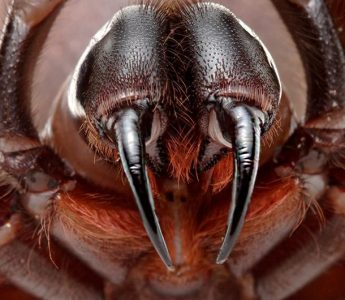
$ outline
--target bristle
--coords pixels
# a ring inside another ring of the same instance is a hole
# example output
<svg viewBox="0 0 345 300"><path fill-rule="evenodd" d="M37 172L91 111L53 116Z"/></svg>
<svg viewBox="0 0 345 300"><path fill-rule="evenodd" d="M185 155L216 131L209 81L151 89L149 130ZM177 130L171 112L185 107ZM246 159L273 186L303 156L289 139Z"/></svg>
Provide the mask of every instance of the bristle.
<svg viewBox="0 0 345 300"><path fill-rule="evenodd" d="M169 135L169 139L167 141L167 147L168 155L170 159L170 164L169 168L172 177L177 179L178 181L187 182L192 178L192 171L197 169L198 158L202 140L192 129L188 132L177 132L174 134Z"/></svg>
<svg viewBox="0 0 345 300"><path fill-rule="evenodd" d="M114 249L113 247L120 249L130 249L131 254L137 250L150 249L151 245L144 229L141 224L139 213L135 207L134 200L133 203L126 198L117 195L95 194L91 192L88 193L86 187L80 187L68 194L62 194L57 204L56 210L57 216L64 226L67 231L71 231L94 245L104 245L106 249Z"/></svg>
<svg viewBox="0 0 345 300"><path fill-rule="evenodd" d="M160 11L170 15L173 14L178 13L185 9L192 4L200 2L201 1L195 0L142 0L138 3L145 5L151 6Z"/></svg>
<svg viewBox="0 0 345 300"><path fill-rule="evenodd" d="M94 150L96 154L104 159L107 159L112 162L117 161L119 158L118 152L114 149L114 146L111 146L110 143L108 145L105 141L105 139L100 138L98 133L90 119L86 119L82 125L80 131L86 138L88 142L90 147Z"/></svg>
<svg viewBox="0 0 345 300"><path fill-rule="evenodd" d="M233 178L233 156L231 155L227 155L226 157L219 162L218 163L215 167L213 172L212 181L212 192L216 194L223 190L225 187L229 185Z"/></svg>
<svg viewBox="0 0 345 300"><path fill-rule="evenodd" d="M298 180L300 188L300 190L297 196L296 197L301 200L300 203L300 207L299 212L300 212L298 220L293 230L297 230L301 224L302 224L305 219L308 212L313 212L314 215L319 223L321 228L325 222L325 218L323 210L321 206L317 200L321 200L310 194L308 184L306 180L301 176L296 176L296 180Z"/></svg>

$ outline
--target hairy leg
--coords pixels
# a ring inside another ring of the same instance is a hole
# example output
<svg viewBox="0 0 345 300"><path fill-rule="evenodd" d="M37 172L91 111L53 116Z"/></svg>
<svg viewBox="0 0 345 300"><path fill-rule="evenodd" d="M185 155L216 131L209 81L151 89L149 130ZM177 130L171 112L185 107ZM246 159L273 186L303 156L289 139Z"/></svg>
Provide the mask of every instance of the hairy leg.
<svg viewBox="0 0 345 300"><path fill-rule="evenodd" d="M1 179L1 199L0 258L0 273L13 283L25 290L38 297L53 299L68 298L72 295L79 299L84 297L98 299L102 297L102 288L94 286L88 287L84 280L77 279L74 274L69 274L64 266L59 271L49 259L49 255L43 250L33 246L32 241L27 235L33 228L20 230L25 222L21 222L22 211L18 200L30 192L45 192L51 195L58 189L59 185L66 175L64 166L49 148L41 146L37 133L32 123L30 113L32 74L44 41L54 20L65 1L55 0L25 1L15 0L10 3L0 46L0 147L1 159L0 163ZM69 260L64 256L64 264Z"/></svg>
<svg viewBox="0 0 345 300"><path fill-rule="evenodd" d="M321 274L333 264L344 257L345 251L343 245L344 217L341 212L341 205L334 203L343 201L344 197L343 191L345 136L345 87L343 83L345 76L345 57L343 47L339 39L326 5L323 1L309 1L290 0L286 1L273 1L279 9L297 44L303 60L306 71L308 84L308 99L306 123L297 130L286 145L279 158L279 163L288 165L296 172L301 172L307 174L320 174L327 178L328 184L332 186L323 198L321 205L331 207L336 212L327 217L326 223L321 232L313 231L313 238L306 236L305 232L294 236L270 254L271 258L260 263L261 270L257 275L257 289L260 296L266 299L282 299L291 295L306 284ZM272 259L280 261L277 263L269 263ZM325 200L332 198L332 205ZM285 251L284 259L279 255ZM308 221L303 224L308 227Z"/></svg>
<svg viewBox="0 0 345 300"><path fill-rule="evenodd" d="M14 215L0 230L1 239L0 256L0 272L4 276L11 282L22 289L29 292L37 297L45 299L68 299L72 298L79 299L102 299L102 287L97 277L93 277L94 274L76 262L72 257L56 252L57 247L54 247L54 255L61 268L57 268L49 259L49 257L42 247L37 248L27 236L25 228L21 228L20 220L20 216ZM77 274L85 274L80 276Z"/></svg>

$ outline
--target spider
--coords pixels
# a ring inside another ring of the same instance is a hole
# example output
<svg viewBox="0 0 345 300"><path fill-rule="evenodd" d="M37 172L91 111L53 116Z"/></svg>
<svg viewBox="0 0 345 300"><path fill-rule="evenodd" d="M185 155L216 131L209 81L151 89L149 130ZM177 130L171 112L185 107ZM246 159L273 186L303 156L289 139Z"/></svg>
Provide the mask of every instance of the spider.
<svg viewBox="0 0 345 300"><path fill-rule="evenodd" d="M272 5L288 28L302 62L307 88L306 111L302 120L296 122L291 89L281 69L265 45L249 26L231 12L231 1L147 1L123 7L93 36L72 73L67 79L46 112L32 112L35 101L32 91L33 74L49 31L68 0L14 0L9 3L0 43L0 196L0 295L5 299L189 299L332 299L344 297L345 289L333 283L344 274L343 266L338 264L345 254L344 232L345 120L345 70L344 37L339 16L344 16L344 6L319 0L272 0ZM43 127L38 126L36 118L42 119ZM293 51L286 49L286 60Z"/></svg>

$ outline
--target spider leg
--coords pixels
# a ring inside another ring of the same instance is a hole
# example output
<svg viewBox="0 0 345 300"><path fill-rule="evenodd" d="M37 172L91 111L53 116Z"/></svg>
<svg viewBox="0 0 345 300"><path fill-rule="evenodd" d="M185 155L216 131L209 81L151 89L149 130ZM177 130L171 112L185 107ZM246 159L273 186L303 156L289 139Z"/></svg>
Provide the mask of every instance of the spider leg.
<svg viewBox="0 0 345 300"><path fill-rule="evenodd" d="M332 216L322 230L314 234L313 238L309 238L307 241L303 241L303 246L301 246L301 240L295 244L293 248L288 249L286 255L286 246L285 249L284 259L281 260L279 256L275 256L275 262L280 261L269 272L261 274L257 282L257 292L261 299L284 299L291 295L324 272L337 262L343 258L345 254L345 245L344 241L345 237L344 200L345 195L344 191L334 186L327 192L326 196L330 201L337 213ZM339 214L339 206L343 210Z"/></svg>
<svg viewBox="0 0 345 300"><path fill-rule="evenodd" d="M41 145L39 141L37 132L31 119L31 114L30 110L32 75L45 39L58 13L63 5L67 1L59 0L50 1L46 0L33 1L13 0L9 5L3 33L0 43L0 151L2 159L0 161L0 168L8 174L15 177L21 176L34 167L40 162L47 161L46 157L52 157L48 160L59 164L59 160L50 149ZM43 169L48 166L42 166Z"/></svg>
<svg viewBox="0 0 345 300"><path fill-rule="evenodd" d="M33 124L30 111L32 75L45 39L55 19L61 8L66 1L60 0L49 1L45 0L34 1L14 0L10 2L3 32L0 41L0 155L0 170L6 182L11 177L16 178L19 183L23 183L23 178L35 170L40 170L49 174L58 174L59 179L64 177L64 167L52 150L40 143L37 132Z"/></svg>
<svg viewBox="0 0 345 300"><path fill-rule="evenodd" d="M45 39L57 15L66 1L60 0L37 0L33 1L13 0L9 5L3 33L0 40L0 151L1 191L1 207L15 204L17 213L24 215L18 208L20 207L19 199L24 198L31 192L37 192L40 196L46 189L48 194L59 188L61 182L66 176L65 167L51 149L42 145L39 140L37 132L32 122L30 110L32 75ZM69 299L73 294L73 298L102 299L102 286L89 286L86 282L97 282L98 277L79 263L81 273L90 274L91 278L79 280L65 268L64 264L70 262L74 267L77 263L65 255L65 250L61 250L58 256L63 258L61 270L57 269L49 259L49 255L32 244L36 239L29 241L27 237L32 235L33 228L24 228L22 234L18 234L12 230L15 226L11 223L14 217L9 217L8 212L12 209L5 209L6 214L1 216L1 220L5 222L0 229L0 273L5 276L8 280L21 288L40 298L57 299ZM8 194L3 189L3 185L8 187L12 191L9 196L14 196L15 200L7 202ZM33 224L33 220L29 220L29 224ZM60 247L54 246L54 251Z"/></svg>
<svg viewBox="0 0 345 300"><path fill-rule="evenodd" d="M324 0L311 1L313 0L287 0L283 1L275 0L271 0L276 6L291 33L300 52L306 74L308 91L307 96L307 104L305 124L290 138L296 143L298 139L311 139L314 144L313 147L319 151L326 153L331 157L338 156L333 160L338 160L336 164L342 164L343 169L345 164L341 155L335 153L344 151L345 138L344 134L345 130L345 55L344 48L339 37L329 10ZM296 155L295 164L300 157L301 153Z"/></svg>
<svg viewBox="0 0 345 300"><path fill-rule="evenodd" d="M21 145L21 150L37 146L37 142L38 138L37 133L32 123L30 113L31 89L33 71L36 64L44 41L60 9L65 1L59 0L49 1L45 0L35 1L31 1L13 0L9 6L2 37L1 36L0 57L0 95L1 99L0 106L0 140L1 150L8 149L12 146L16 149Z"/></svg>
<svg viewBox="0 0 345 300"><path fill-rule="evenodd" d="M307 123L334 112L341 110L345 111L345 56L342 44L339 38L331 16L324 0L311 1L297 0L272 0L291 33L300 52L303 63L305 68L308 88L308 99L306 117Z"/></svg>
<svg viewBox="0 0 345 300"><path fill-rule="evenodd" d="M298 174L320 174L327 178L326 184L332 185L320 202L323 207L329 208L329 203L325 203L326 199L333 199L332 208L335 213L328 217L326 223L321 232L313 232L314 239L306 237L306 233L296 234L269 254L259 265L257 277L257 292L264 299L283 299L291 295L306 284L310 282L343 257L345 253L344 242L345 220L343 214L339 212L339 205L334 205L334 202L344 200L344 194L342 190L345 166L344 162L345 126L344 118L345 112L345 57L343 48L333 24L332 18L324 1L312 1L290 0L283 1L273 0L292 34L299 49L305 67L308 87L306 123L295 131L288 141L278 159L279 164L288 165ZM311 221L307 219L303 224L309 227ZM279 256L280 252L285 252L284 259ZM311 219L315 220L315 216L310 213ZM273 258L276 263L269 263ZM290 247L295 249L289 252Z"/></svg>
<svg viewBox="0 0 345 300"><path fill-rule="evenodd" d="M55 217L50 221L52 222L50 231L53 237L66 247L67 249L93 270L114 284L121 284L124 280L127 274L127 269L122 266L122 264L115 259L102 251L98 247L92 248L92 245L88 244L70 229L65 227L60 217ZM51 204L50 196L46 195L38 206L37 195L33 194L25 198L22 202L26 210L31 216L44 222L47 217L47 213ZM60 201L67 197L73 197L73 191L71 196L63 193L55 197Z"/></svg>
<svg viewBox="0 0 345 300"><path fill-rule="evenodd" d="M40 249L35 249L27 240L25 236L25 228L21 228L20 215L13 215L9 221L0 228L0 272L10 281L22 289L29 292L37 297L45 299L70 299L71 295L76 299L81 299L84 297L87 299L102 299L102 289L95 276L90 285L90 278L84 278L76 276L71 269L67 268L69 264L76 268L76 263L68 257L60 257L65 261L60 270L50 262L48 257L45 257ZM80 272L91 272L81 267Z"/></svg>

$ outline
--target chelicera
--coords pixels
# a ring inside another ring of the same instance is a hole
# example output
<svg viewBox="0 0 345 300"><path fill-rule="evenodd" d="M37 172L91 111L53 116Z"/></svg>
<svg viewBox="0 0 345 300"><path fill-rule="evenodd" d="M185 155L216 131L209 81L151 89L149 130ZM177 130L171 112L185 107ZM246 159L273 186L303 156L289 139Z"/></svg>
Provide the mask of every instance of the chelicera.
<svg viewBox="0 0 345 300"><path fill-rule="evenodd" d="M344 166L345 60L344 49L327 4L323 1L272 1L291 33L302 58L308 88L306 116L303 124L293 124L291 110L278 69L270 52L254 31L227 8L216 2L186 1L152 1L124 7L94 35L75 68L52 104L51 113L42 131L34 126L31 110L31 78L45 39L56 17L68 1L14 1L10 3L1 41L0 76L0 168L3 181L1 189L0 272L6 281L37 297L48 299L178 299L282 299L291 295L344 256ZM289 236L300 224L312 227L320 221L315 209L324 210L325 226L311 241L301 229ZM310 255L315 241L325 258ZM38 225L39 235L33 234Z"/></svg>

